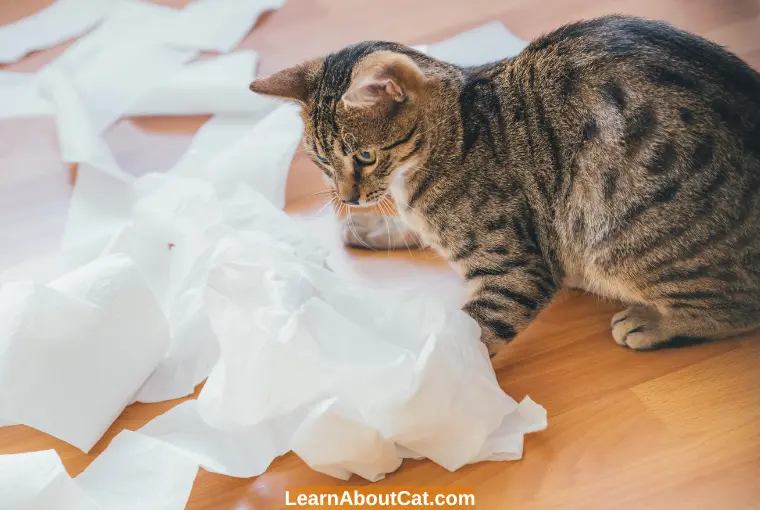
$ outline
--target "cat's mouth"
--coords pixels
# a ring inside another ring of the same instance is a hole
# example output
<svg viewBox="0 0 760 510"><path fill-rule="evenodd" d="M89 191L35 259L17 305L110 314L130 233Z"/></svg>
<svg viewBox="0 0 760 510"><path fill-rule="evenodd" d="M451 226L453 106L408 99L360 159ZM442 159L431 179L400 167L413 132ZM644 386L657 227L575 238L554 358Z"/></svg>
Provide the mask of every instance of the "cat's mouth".
<svg viewBox="0 0 760 510"><path fill-rule="evenodd" d="M359 207L368 207L373 206L380 205L390 200L390 193L386 190L379 190L370 193L365 196L361 199L357 205Z"/></svg>
<svg viewBox="0 0 760 510"><path fill-rule="evenodd" d="M390 205L392 202L389 190L375 190L368 193L362 192L358 194L348 195L344 196L336 190L334 199L342 206L355 209L365 208L384 204L386 201Z"/></svg>

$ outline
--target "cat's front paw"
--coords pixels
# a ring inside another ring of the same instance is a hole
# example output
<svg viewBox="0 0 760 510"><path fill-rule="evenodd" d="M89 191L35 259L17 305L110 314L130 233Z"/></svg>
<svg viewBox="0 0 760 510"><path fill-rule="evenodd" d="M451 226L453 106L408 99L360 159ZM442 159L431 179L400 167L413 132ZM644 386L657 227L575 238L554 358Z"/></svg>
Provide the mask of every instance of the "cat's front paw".
<svg viewBox="0 0 760 510"><path fill-rule="evenodd" d="M491 359L497 356L509 342L495 334L494 332L488 329L482 329L480 340L485 346Z"/></svg>
<svg viewBox="0 0 760 510"><path fill-rule="evenodd" d="M669 337L663 330L660 323L660 314L657 310L639 306L634 306L613 316L611 323L612 329L612 335L615 341L620 345L628 347L634 350L650 350L667 341Z"/></svg>
<svg viewBox="0 0 760 510"><path fill-rule="evenodd" d="M391 250L421 247L421 242L418 236L413 232L397 217L383 216L373 212L354 212L349 216L342 218L340 231L342 240L345 245L353 248L377 250Z"/></svg>

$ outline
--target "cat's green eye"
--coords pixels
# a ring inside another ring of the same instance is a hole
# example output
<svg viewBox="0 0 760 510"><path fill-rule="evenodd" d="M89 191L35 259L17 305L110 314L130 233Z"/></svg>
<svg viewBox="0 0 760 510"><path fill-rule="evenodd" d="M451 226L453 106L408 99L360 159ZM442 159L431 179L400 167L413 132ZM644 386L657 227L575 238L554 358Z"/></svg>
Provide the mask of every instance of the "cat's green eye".
<svg viewBox="0 0 760 510"><path fill-rule="evenodd" d="M375 155L374 151L363 151L355 154L354 156L358 163L362 165L370 165L374 164L375 160Z"/></svg>
<svg viewBox="0 0 760 510"><path fill-rule="evenodd" d="M325 158L324 158L317 154L315 154L315 158L320 162L326 165L329 165L329 161Z"/></svg>

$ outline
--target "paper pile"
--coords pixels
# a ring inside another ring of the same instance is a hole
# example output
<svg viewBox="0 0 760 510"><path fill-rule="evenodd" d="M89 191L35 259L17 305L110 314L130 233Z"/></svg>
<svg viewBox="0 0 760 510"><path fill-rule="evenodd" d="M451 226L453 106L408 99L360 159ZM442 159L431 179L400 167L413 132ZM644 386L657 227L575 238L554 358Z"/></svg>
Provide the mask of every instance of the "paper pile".
<svg viewBox="0 0 760 510"><path fill-rule="evenodd" d="M102 24L34 78L56 114L64 157L81 163L60 253L18 266L1 276L0 306L0 422L27 424L88 452L125 407L134 401L155 402L186 396L203 380L207 380L199 398L179 405L135 432L123 431L85 472L71 481L53 450L0 457L0 501L2 509L179 509L185 506L198 467L231 476L250 477L264 472L274 458L292 450L314 469L344 480L355 474L373 482L398 468L405 457L428 458L451 471L478 461L520 459L524 434L546 428L546 411L528 398L518 404L499 388L476 323L459 309L424 294L376 289L329 264L330 249L303 224L282 211L288 166L303 132L298 108L277 103L262 116L214 117L197 133L186 155L169 171L136 178L123 172L100 135L105 126L132 111L188 112L203 105L209 63L188 63L191 53L200 49L230 50L267 3L226 0L227 8L211 9L211 0L197 1L181 12L126 0L115 6ZM502 44L504 57L522 49L505 29L489 25L445 44L425 47L440 59ZM115 84L96 69L114 47L137 73L124 84ZM134 47L119 42L144 18L146 8L166 26ZM246 89L248 80L238 67L253 62L250 54L217 58L236 79L219 79L219 86ZM259 101L236 93L221 109L232 108L232 102ZM190 38L190 27L204 27Z"/></svg>

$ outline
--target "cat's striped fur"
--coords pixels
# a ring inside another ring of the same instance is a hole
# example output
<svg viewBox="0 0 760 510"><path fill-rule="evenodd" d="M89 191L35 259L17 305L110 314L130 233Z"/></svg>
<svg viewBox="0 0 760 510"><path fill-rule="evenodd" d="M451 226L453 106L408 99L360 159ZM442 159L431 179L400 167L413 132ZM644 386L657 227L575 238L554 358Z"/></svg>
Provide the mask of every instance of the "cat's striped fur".
<svg viewBox="0 0 760 510"><path fill-rule="evenodd" d="M683 338L718 338L745 332L760 325L760 75L738 58L714 44L660 22L620 16L611 16L570 24L537 39L515 58L467 70L438 61L404 46L385 42L364 42L254 82L251 90L299 101L303 106L307 147L345 200L371 204L390 191L403 217L424 241L444 255L470 285L472 297L464 309L481 324L483 339L493 353L532 320L562 285L568 284L628 303L631 307L612 318L612 335L618 343L637 349L651 349ZM372 239L371 217L363 229L362 244ZM356 155L374 153L376 160L367 166Z"/></svg>

